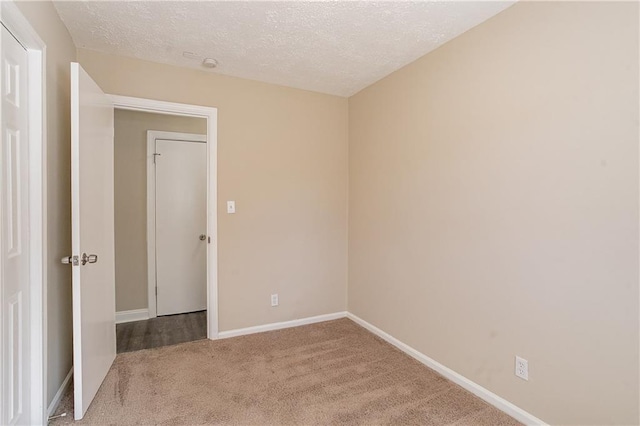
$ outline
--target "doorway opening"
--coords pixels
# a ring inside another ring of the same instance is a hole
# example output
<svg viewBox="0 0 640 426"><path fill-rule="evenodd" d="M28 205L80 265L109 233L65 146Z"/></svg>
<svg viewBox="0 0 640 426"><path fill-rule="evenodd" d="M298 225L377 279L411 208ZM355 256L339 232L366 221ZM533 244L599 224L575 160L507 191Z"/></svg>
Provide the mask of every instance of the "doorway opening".
<svg viewBox="0 0 640 426"><path fill-rule="evenodd" d="M212 237L206 246L206 270L207 338L217 339L217 250L214 242L217 235L216 175L217 131L217 112L216 108L180 104L144 99L107 95L79 64L71 62L71 115L72 255L61 260L72 267L74 379L74 419L81 420L116 358L115 250L114 159L114 115L116 109L131 110L206 119L207 132L206 149L206 234Z"/></svg>
<svg viewBox="0 0 640 426"><path fill-rule="evenodd" d="M205 118L117 108L114 112L114 161L116 316L116 337L118 353L169 345L207 338L207 249L212 237L207 231L207 122Z"/></svg>

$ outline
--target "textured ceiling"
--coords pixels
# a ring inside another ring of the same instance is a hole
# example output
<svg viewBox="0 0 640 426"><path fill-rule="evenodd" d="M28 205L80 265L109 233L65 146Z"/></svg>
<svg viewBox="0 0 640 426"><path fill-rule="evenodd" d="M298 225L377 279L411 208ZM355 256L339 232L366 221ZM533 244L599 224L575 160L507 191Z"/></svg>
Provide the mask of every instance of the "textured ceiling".
<svg viewBox="0 0 640 426"><path fill-rule="evenodd" d="M371 2L359 1L306 2L302 1L267 2L263 1L206 1L196 2L176 1L158 2L150 1L128 2L102 1L56 1L55 5L77 47L203 70L200 59L183 57L183 51L192 52L198 56L215 58L219 64L212 72L337 95L349 96L434 49L512 5L515 1L486 2L472 1Z"/></svg>

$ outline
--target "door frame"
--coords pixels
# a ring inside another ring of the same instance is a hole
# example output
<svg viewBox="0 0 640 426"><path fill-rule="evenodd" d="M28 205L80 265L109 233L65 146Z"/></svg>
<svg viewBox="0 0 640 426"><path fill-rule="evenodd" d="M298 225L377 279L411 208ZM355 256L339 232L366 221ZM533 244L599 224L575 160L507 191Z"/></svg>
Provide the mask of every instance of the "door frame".
<svg viewBox="0 0 640 426"><path fill-rule="evenodd" d="M46 45L38 35L27 19L12 1L1 1L0 6L0 22L27 49L28 73L28 101L29 191L30 268L30 294L28 303L30 308L30 329L28 334L31 346L31 358L25 361L30 367L31 422L46 425L48 420L47 405L47 359L46 355L47 341L47 288L46 269L47 249L47 180L46 83ZM0 338L0 355L3 343Z"/></svg>
<svg viewBox="0 0 640 426"><path fill-rule="evenodd" d="M153 318L157 317L157 300L156 287L157 283L156 270L156 188L154 161L154 154L156 150L155 143L157 139L174 140L180 141L207 142L207 135L151 130L147 130L147 170L146 174L147 184L147 253L148 279L148 317Z"/></svg>
<svg viewBox="0 0 640 426"><path fill-rule="evenodd" d="M218 279L217 226L217 108L161 101L117 95L107 95L111 98L115 109L129 110L172 115L202 118L207 119L207 235L211 237L211 243L207 245L207 338L212 339L218 339Z"/></svg>

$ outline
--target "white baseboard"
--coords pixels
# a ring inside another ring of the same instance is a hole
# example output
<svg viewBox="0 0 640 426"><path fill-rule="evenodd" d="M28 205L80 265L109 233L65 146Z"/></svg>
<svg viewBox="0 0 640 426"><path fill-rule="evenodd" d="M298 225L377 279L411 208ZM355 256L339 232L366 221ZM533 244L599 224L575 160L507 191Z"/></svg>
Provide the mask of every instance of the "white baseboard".
<svg viewBox="0 0 640 426"><path fill-rule="evenodd" d="M347 317L347 312L336 312L336 313L320 315L312 317L282 322L280 322L245 328L219 332L218 337L219 339L228 338L251 334L294 327L343 318Z"/></svg>
<svg viewBox="0 0 640 426"><path fill-rule="evenodd" d="M353 314L347 312L347 317L363 327L435 371L502 411L523 423L529 425L547 425L543 421L472 381L436 361L404 343L385 332Z"/></svg>
<svg viewBox="0 0 640 426"><path fill-rule="evenodd" d="M72 367L63 381L60 387L54 396L47 410L48 417L52 416L60 403L69 385L70 385L73 374L73 367Z"/></svg>
<svg viewBox="0 0 640 426"><path fill-rule="evenodd" d="M125 311L116 312L116 324L144 320L149 319L149 314L148 309L144 308L146 309L141 309Z"/></svg>

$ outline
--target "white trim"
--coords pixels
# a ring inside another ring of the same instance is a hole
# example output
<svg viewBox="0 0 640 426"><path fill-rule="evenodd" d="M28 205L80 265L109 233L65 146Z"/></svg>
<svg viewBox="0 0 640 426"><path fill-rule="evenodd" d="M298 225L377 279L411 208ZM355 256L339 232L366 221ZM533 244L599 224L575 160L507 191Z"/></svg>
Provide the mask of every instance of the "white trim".
<svg viewBox="0 0 640 426"><path fill-rule="evenodd" d="M108 95L114 103L115 108L125 110L142 111L154 113L194 117L200 117L207 118L217 114L217 108L202 106L187 104L169 102L157 100L139 98L117 95Z"/></svg>
<svg viewBox="0 0 640 426"><path fill-rule="evenodd" d="M207 135L205 134L186 133L152 130L147 130L147 142L149 142L151 136L154 141L158 139L161 140L179 141L194 142L198 142L207 143Z"/></svg>
<svg viewBox="0 0 640 426"><path fill-rule="evenodd" d="M30 372L31 410L30 417L33 424L47 424L46 405L47 373L46 357L47 337L47 284L46 269L47 249L47 176L46 87L46 46L26 18L12 1L2 1L0 7L0 21L19 41L27 49L28 63L29 142L30 232L30 302L31 328L30 335L31 345Z"/></svg>
<svg viewBox="0 0 640 426"><path fill-rule="evenodd" d="M126 323L131 322L137 321L146 320L150 318L148 309L135 309L137 310L120 311L116 313L116 324Z"/></svg>
<svg viewBox="0 0 640 426"><path fill-rule="evenodd" d="M528 425L546 425L545 422L513 404L467 378L443 365L371 324L355 315L351 313L347 313L347 317L366 329L399 349L428 367L434 370L446 378L454 382L483 400L521 422Z"/></svg>
<svg viewBox="0 0 640 426"><path fill-rule="evenodd" d="M66 390L70 384L73 376L73 367L72 367L63 381L61 385L56 393L53 398L47 410L47 413L49 417L53 415L58 407L61 401L64 396Z"/></svg>
<svg viewBox="0 0 640 426"><path fill-rule="evenodd" d="M220 339L240 336L294 327L311 324L333 320L347 317L348 313L343 311L334 313L321 315L299 319L289 321L279 322L245 328L219 332L218 336Z"/></svg>
<svg viewBox="0 0 640 426"><path fill-rule="evenodd" d="M207 174L207 235L211 237L211 243L207 245L207 335L209 339L218 339L218 287L217 224L217 108L175 103L116 95L109 95L114 104L114 108L119 109L142 111L165 114L207 118Z"/></svg>
<svg viewBox="0 0 640 426"><path fill-rule="evenodd" d="M206 135L186 133L171 132L152 130L147 130L147 137L146 185L147 189L147 252L148 290L148 318L155 318L157 315L157 299L156 286L157 282L156 273L156 225L155 221L156 217L156 187L154 154L156 150L156 140L173 140L202 142L206 143L207 139Z"/></svg>

